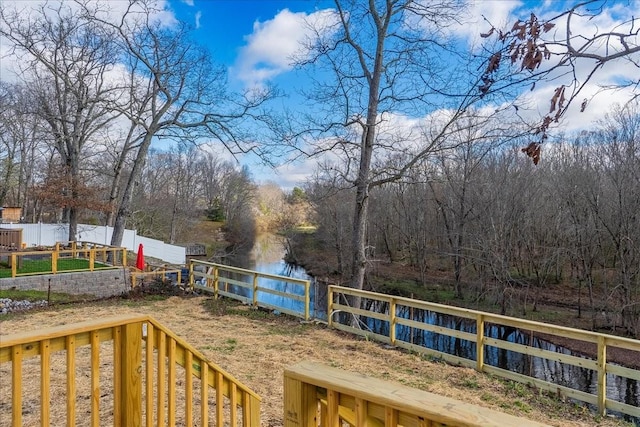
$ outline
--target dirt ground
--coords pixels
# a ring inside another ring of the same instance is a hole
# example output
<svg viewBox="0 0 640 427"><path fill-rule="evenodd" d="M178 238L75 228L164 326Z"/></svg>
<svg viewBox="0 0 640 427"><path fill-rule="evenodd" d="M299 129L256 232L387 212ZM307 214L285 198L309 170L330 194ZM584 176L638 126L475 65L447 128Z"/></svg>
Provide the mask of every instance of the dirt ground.
<svg viewBox="0 0 640 427"><path fill-rule="evenodd" d="M279 427L283 425L283 373L285 368L301 361L313 361L399 383L470 403L556 426L625 426L630 424L608 417L600 420L584 408L519 384L513 384L481 374L471 369L455 367L329 329L324 325L302 322L297 319L251 310L247 307L213 300L206 296L171 296L163 300L137 299L115 299L106 301L65 306L12 315L0 322L0 336L121 314L136 313L151 315L252 389L262 397L261 418L263 427ZM0 384L0 424L4 426L10 418L8 402L11 398L8 389ZM6 373L0 372L0 383L7 383Z"/></svg>

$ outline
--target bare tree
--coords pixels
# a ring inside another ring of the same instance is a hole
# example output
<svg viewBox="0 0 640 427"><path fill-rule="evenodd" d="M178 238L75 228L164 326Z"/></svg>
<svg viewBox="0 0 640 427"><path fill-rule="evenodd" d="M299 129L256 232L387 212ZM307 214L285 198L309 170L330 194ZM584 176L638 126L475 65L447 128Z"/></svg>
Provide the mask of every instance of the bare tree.
<svg viewBox="0 0 640 427"><path fill-rule="evenodd" d="M304 93L314 102L314 115L304 116L304 124L313 136L303 139L317 141L310 149L314 155L329 153L340 160L335 162L335 172L356 190L352 226L353 260L351 264L351 287L363 288L367 263L367 228L371 188L400 179L413 167L428 155L451 147L449 136L458 130L453 125L464 115L466 110L484 96L476 88L472 69L459 52L449 49L445 34L447 27L461 19L464 4L460 1L444 0L433 2L418 2L411 0L372 0L368 2L337 0L335 21L324 20L321 28L315 27L316 38L308 41L304 56L297 64L332 78L321 81ZM404 127L394 124L394 119L401 115L424 117L438 108L442 108L443 114L431 116L424 129ZM457 65L436 60L445 55Z"/></svg>
<svg viewBox="0 0 640 427"><path fill-rule="evenodd" d="M70 202L65 208L65 218L69 223L69 240L75 240L80 207L81 159L83 151L96 132L109 124L117 115L112 114L110 102L114 89L107 76L117 59L117 52L113 43L113 34L104 28L84 20L76 10L61 2L56 8L46 4L41 6L31 14L0 5L0 32L11 44L12 53L22 55L25 60L23 75L32 93L34 113L48 124L54 146L62 160L67 185L61 189Z"/></svg>
<svg viewBox="0 0 640 427"><path fill-rule="evenodd" d="M269 90L248 92L241 96L227 93L225 70L220 66L215 66L208 53L190 37L190 29L184 22L169 27L156 19L157 11L152 1L130 1L127 9L116 23L102 18L102 11L80 2L87 19L113 31L118 45L126 55L126 68L129 73L130 89L119 109L136 127L136 152L128 179L122 190L115 219L111 245L117 245L121 243L135 188L140 176L151 142L158 138L170 138L196 142L206 140L221 144L232 152L242 152L252 148L244 145L242 121L249 121L252 117L251 112L258 109L270 96Z"/></svg>

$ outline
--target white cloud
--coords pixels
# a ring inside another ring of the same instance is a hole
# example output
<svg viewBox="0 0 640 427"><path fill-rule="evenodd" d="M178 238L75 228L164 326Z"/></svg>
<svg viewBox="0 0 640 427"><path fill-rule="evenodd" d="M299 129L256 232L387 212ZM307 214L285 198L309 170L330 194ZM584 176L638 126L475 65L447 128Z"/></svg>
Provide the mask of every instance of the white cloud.
<svg viewBox="0 0 640 427"><path fill-rule="evenodd" d="M17 10L21 18L33 17L42 10L48 17L56 17L57 9L61 7L63 11L76 11L80 7L74 2L59 0L1 0L4 11L10 13ZM20 63L26 61L27 57L19 54L15 55L10 54L10 42L4 37L0 37L0 80L5 81L16 81ZM98 16L115 23L123 16L129 6L129 2L123 1L103 1L88 1L89 7L96 7L99 11ZM149 2L150 9L157 11L151 15L152 21L159 22L168 27L176 25L178 21L169 7L168 0L153 0ZM141 12L141 6L135 2L131 9L131 17L140 15L136 12Z"/></svg>
<svg viewBox="0 0 640 427"><path fill-rule="evenodd" d="M452 26L450 30L453 34L461 38L468 40L471 45L477 45L480 40L480 34L489 31L492 25L497 28L510 27L515 21L513 13L523 5L522 1L514 0L469 0L467 9L462 20L461 24Z"/></svg>
<svg viewBox="0 0 640 427"><path fill-rule="evenodd" d="M181 0L181 1L189 6L194 6L194 0Z"/></svg>
<svg viewBox="0 0 640 427"><path fill-rule="evenodd" d="M239 56L235 64L231 69L231 75L242 81L248 86L259 86L266 81L292 69L292 57L300 51L302 42L310 35L310 26L317 23L330 22L334 19L333 11L329 9L318 11L308 14L302 12L296 13L283 9L273 19L262 22L258 21L254 23L252 34L245 37L247 43L240 51Z"/></svg>
<svg viewBox="0 0 640 427"><path fill-rule="evenodd" d="M202 12L201 11L197 11L195 15L195 28L198 29L199 29L201 25L200 22L202 16Z"/></svg>

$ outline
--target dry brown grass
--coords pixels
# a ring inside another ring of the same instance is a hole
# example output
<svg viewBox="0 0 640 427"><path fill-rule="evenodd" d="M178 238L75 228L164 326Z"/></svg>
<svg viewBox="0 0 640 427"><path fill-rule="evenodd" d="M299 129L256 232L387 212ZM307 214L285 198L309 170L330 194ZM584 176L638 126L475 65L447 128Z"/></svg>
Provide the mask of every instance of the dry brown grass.
<svg viewBox="0 0 640 427"><path fill-rule="evenodd" d="M300 361L309 360L399 383L555 426L619 426L628 425L612 418L597 419L585 409L517 384L508 383L466 368L453 367L412 354L328 329L322 325L305 323L295 319L252 310L232 303L215 301L203 296L187 297L172 297L161 301L141 300L118 300L71 306L16 315L0 321L0 335L32 330L119 314L138 313L151 315L262 396L261 417L263 426L283 426L283 373L285 368ZM6 425L9 397L7 388L0 384L0 425ZM0 383L6 383L8 378L0 372Z"/></svg>

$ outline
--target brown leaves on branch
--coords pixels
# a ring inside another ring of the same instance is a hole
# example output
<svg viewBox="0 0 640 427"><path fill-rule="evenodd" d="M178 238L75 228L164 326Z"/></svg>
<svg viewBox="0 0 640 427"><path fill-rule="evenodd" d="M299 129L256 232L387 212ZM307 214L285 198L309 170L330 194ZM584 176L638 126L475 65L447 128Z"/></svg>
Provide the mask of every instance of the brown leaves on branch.
<svg viewBox="0 0 640 427"><path fill-rule="evenodd" d="M489 32L480 34L482 38L488 38L497 32L499 40L505 43L510 43L505 53L509 56L512 65L520 61L520 69L532 71L540 67L541 63L545 60L550 59L551 53L544 42L540 38L541 35L548 32L556 26L551 22L540 22L535 14L531 13L529 20L523 21L518 20L509 31L503 32L492 27ZM486 68L484 74L487 75L494 73L498 68L503 55L499 52L492 55L489 60Z"/></svg>
<svg viewBox="0 0 640 427"><path fill-rule="evenodd" d="M527 155L528 157L532 158L534 165L537 165L540 159L541 151L541 145L535 142L531 142L528 146L521 149L521 151Z"/></svg>
<svg viewBox="0 0 640 427"><path fill-rule="evenodd" d="M535 14L531 13L529 20L517 20L509 31L503 32L493 27L486 33L480 34L485 39L497 33L498 40L503 43L504 48L490 57L481 79L483 84L478 87L482 97L489 92L501 63L508 57L511 65L519 64L520 72L525 70L532 72L539 68L543 62L551 58L551 53L542 38L543 34L552 30L556 25L551 22L540 22ZM565 86L563 85L555 89L551 102L550 113L557 112L554 116L546 116L541 124L536 130L536 134L542 133L542 140L546 139L546 132L552 122L558 121L566 106ZM540 159L541 149L540 143L532 142L521 150L537 165ZM531 89L535 88L535 81Z"/></svg>
<svg viewBox="0 0 640 427"><path fill-rule="evenodd" d="M35 185L32 189L35 198L39 200L44 206L54 208L72 208L106 212L111 210L111 206L101 198L104 189L88 185L85 181L78 181L74 183L66 169L63 167L56 170L51 170L45 181L39 185Z"/></svg>

